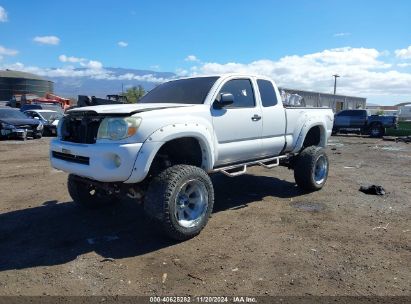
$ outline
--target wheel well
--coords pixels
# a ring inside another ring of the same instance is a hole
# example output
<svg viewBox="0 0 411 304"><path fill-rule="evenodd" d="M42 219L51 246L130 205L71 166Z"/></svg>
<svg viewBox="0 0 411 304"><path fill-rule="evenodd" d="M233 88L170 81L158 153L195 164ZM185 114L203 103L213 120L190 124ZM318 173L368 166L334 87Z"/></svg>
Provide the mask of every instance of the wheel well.
<svg viewBox="0 0 411 304"><path fill-rule="evenodd" d="M380 122L373 122L370 124L370 128L375 126L382 127L382 123Z"/></svg>
<svg viewBox="0 0 411 304"><path fill-rule="evenodd" d="M321 130L320 126L314 126L307 133L303 143L303 148L311 146L320 146L321 144Z"/></svg>
<svg viewBox="0 0 411 304"><path fill-rule="evenodd" d="M202 164L202 150L199 142L197 139L190 137L181 138L175 139L165 143L159 150L156 155L151 166L153 170L163 170L168 167L179 164L183 164L196 166L201 168Z"/></svg>

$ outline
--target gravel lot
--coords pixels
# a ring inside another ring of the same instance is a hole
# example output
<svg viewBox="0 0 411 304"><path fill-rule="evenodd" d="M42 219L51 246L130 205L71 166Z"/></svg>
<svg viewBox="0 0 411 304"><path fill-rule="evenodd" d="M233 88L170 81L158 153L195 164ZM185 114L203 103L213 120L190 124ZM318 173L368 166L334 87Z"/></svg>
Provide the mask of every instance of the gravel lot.
<svg viewBox="0 0 411 304"><path fill-rule="evenodd" d="M248 175L231 179L220 175L213 177L216 193L215 211L206 228L197 238L181 243L173 243L164 238L146 222L139 205L131 201L122 202L115 206L92 211L79 208L72 203L66 189L67 174L50 168L48 160L48 138L26 141L0 141L0 295L212 295L411 295L411 145L360 137L332 136L328 150L331 166L328 182L323 191L304 195L295 185L292 171L282 167L271 170L253 168ZM357 189L366 184L381 184L389 194L381 197L363 194Z"/></svg>

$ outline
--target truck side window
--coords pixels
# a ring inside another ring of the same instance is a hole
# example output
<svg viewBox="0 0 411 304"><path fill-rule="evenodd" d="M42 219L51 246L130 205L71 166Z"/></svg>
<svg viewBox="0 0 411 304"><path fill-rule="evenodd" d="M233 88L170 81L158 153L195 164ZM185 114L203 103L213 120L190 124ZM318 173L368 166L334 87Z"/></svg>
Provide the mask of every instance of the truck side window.
<svg viewBox="0 0 411 304"><path fill-rule="evenodd" d="M277 104L277 97L273 86L271 82L266 80L258 79L257 82L259 89L263 107L267 107L274 106Z"/></svg>
<svg viewBox="0 0 411 304"><path fill-rule="evenodd" d="M255 107L255 102L254 93L251 82L247 79L237 79L229 81L224 85L220 91L220 93L231 93L234 97L234 103L226 108L240 108Z"/></svg>

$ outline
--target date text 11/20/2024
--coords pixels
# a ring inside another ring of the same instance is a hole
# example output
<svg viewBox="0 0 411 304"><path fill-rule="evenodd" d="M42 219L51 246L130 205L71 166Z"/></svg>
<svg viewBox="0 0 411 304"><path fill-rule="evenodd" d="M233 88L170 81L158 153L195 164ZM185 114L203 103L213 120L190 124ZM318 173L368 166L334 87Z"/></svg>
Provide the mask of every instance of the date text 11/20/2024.
<svg viewBox="0 0 411 304"><path fill-rule="evenodd" d="M150 298L150 303L257 303L257 299L255 297L239 296L228 297L224 296L198 296L194 297L186 296L155 296Z"/></svg>

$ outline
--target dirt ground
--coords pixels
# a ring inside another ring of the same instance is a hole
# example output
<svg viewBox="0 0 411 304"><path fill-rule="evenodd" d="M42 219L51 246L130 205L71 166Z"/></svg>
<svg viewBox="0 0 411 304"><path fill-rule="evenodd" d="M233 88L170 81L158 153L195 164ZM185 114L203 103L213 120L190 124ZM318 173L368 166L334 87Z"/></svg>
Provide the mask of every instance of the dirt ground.
<svg viewBox="0 0 411 304"><path fill-rule="evenodd" d="M292 171L282 167L271 170L256 168L250 169L250 174L231 179L221 175L213 177L216 195L215 210L206 228L197 238L181 243L174 243L162 237L146 220L139 205L131 201L122 202L115 206L92 211L79 208L71 200L66 189L67 174L51 168L48 161L48 138L26 141L0 141L0 295L260 295L411 295L411 145L359 137L338 136L332 137L327 150L331 164L328 182L324 190L306 195L295 186ZM383 196L366 195L358 191L359 187L368 184L381 184L389 194Z"/></svg>

